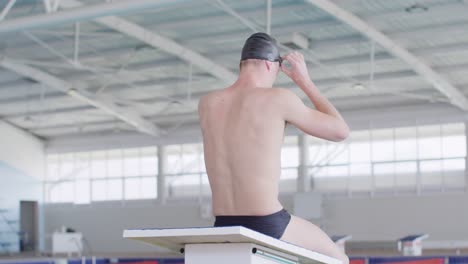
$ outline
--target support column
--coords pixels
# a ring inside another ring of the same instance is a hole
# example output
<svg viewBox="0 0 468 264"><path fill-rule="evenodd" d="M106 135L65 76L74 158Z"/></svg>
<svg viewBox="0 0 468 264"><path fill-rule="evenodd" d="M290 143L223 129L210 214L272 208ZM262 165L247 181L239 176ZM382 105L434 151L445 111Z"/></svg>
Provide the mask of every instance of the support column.
<svg viewBox="0 0 468 264"><path fill-rule="evenodd" d="M297 182L297 191L300 192L309 192L311 189L311 178L309 174L308 173L309 155L308 142L308 137L305 135L300 135L298 139L299 155L298 177Z"/></svg>
<svg viewBox="0 0 468 264"><path fill-rule="evenodd" d="M465 146L467 155L465 157L465 190L468 191L468 122L466 122L465 125L465 135L466 141Z"/></svg>
<svg viewBox="0 0 468 264"><path fill-rule="evenodd" d="M266 32L267 34L271 34L271 22L272 4L272 0L268 0L266 1L267 3L266 20Z"/></svg>
<svg viewBox="0 0 468 264"><path fill-rule="evenodd" d="M158 146L158 168L157 187L157 191L158 199L159 203L164 204L166 203L166 200L167 196L165 179L166 175L165 174L167 170L167 159L166 150L165 152L166 147L164 146Z"/></svg>

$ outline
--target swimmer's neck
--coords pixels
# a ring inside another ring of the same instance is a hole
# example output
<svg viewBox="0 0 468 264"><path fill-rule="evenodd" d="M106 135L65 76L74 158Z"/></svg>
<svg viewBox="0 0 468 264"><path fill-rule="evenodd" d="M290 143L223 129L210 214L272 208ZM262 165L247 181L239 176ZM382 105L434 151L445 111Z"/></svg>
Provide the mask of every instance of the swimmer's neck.
<svg viewBox="0 0 468 264"><path fill-rule="evenodd" d="M238 78L231 87L238 88L248 89L255 88L271 88L273 85L275 80L270 76L254 71L241 71L241 72Z"/></svg>

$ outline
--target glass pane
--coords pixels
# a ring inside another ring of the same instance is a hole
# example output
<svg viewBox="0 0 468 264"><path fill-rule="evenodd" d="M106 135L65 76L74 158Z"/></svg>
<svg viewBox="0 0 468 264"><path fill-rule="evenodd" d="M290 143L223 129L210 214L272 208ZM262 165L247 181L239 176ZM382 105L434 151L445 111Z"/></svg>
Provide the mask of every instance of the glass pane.
<svg viewBox="0 0 468 264"><path fill-rule="evenodd" d="M54 181L59 179L60 166L59 163L52 162L48 162L47 165L47 180L50 181Z"/></svg>
<svg viewBox="0 0 468 264"><path fill-rule="evenodd" d="M326 161L325 157L327 156L327 146L324 142L323 144L317 145L310 145L309 148L309 165L317 165L322 164Z"/></svg>
<svg viewBox="0 0 468 264"><path fill-rule="evenodd" d="M370 141L370 131L366 130L361 131L353 131L350 135L350 139L351 143L349 144L350 154L350 163L371 162L370 152L371 148Z"/></svg>
<svg viewBox="0 0 468 264"><path fill-rule="evenodd" d="M298 172L297 168L289 168L287 169L282 169L281 173L281 177L280 178L285 180L288 179L297 179L298 175Z"/></svg>
<svg viewBox="0 0 468 264"><path fill-rule="evenodd" d="M347 177L348 173L348 166L328 166L328 177Z"/></svg>
<svg viewBox="0 0 468 264"><path fill-rule="evenodd" d="M420 138L418 144L419 158L424 159L441 158L442 156L442 151L441 138L439 137L432 137L430 138Z"/></svg>
<svg viewBox="0 0 468 264"><path fill-rule="evenodd" d="M140 161L141 165L141 175L144 176L153 176L157 175L158 165L156 156L142 156Z"/></svg>
<svg viewBox="0 0 468 264"><path fill-rule="evenodd" d="M156 174L158 169L157 164L157 155L158 155L157 151L157 147L153 146L149 147L147 147L141 148L141 157L145 157L149 159L146 160L151 160L151 164L155 164L146 172L153 175ZM142 173L145 173L144 169L142 169Z"/></svg>
<svg viewBox="0 0 468 264"><path fill-rule="evenodd" d="M172 174L181 172L182 164L181 146L179 145L172 145L166 147L166 151L168 167L167 170L169 174Z"/></svg>
<svg viewBox="0 0 468 264"><path fill-rule="evenodd" d="M190 174L186 175L174 176L168 179L168 185L171 190L171 196L173 197L192 196L196 196L200 194L200 176L197 174Z"/></svg>
<svg viewBox="0 0 468 264"><path fill-rule="evenodd" d="M58 200L59 202L72 203L74 200L75 191L74 190L74 182L65 182L58 184L56 188L58 188L59 195Z"/></svg>
<svg viewBox="0 0 468 264"><path fill-rule="evenodd" d="M110 200L122 200L123 196L123 185L122 187L123 182L122 179L113 179L107 181L108 187L108 197L106 197Z"/></svg>
<svg viewBox="0 0 468 264"><path fill-rule="evenodd" d="M141 198L152 199L157 197L157 185L156 178L154 177L144 177L146 178L142 178Z"/></svg>
<svg viewBox="0 0 468 264"><path fill-rule="evenodd" d="M183 153L182 162L182 172L185 173L194 173L199 172L199 163L200 165L199 155L196 154L198 153L185 152Z"/></svg>
<svg viewBox="0 0 468 264"><path fill-rule="evenodd" d="M75 165L74 163L73 156L67 154L63 156L62 159L60 163L60 171L58 177L63 180L71 180L75 179L76 175Z"/></svg>
<svg viewBox="0 0 468 264"><path fill-rule="evenodd" d="M418 127L418 133L419 137L418 146L419 156L421 159L442 158L442 150L441 125L432 125L430 126L422 126Z"/></svg>
<svg viewBox="0 0 468 264"><path fill-rule="evenodd" d="M465 170L465 166L466 164L465 159L449 159L447 160L443 160L443 170L446 171L463 171Z"/></svg>
<svg viewBox="0 0 468 264"><path fill-rule="evenodd" d="M107 177L106 155L106 151L100 151L98 152L93 152L91 155L91 168L92 178L103 178Z"/></svg>
<svg viewBox="0 0 468 264"><path fill-rule="evenodd" d="M51 203L56 203L58 202L60 197L59 196L58 190L55 183L51 183L53 184L46 184L45 189L46 187L46 199Z"/></svg>
<svg viewBox="0 0 468 264"><path fill-rule="evenodd" d="M327 147L327 158L328 164L345 164L349 163L349 147L344 143L329 143Z"/></svg>
<svg viewBox="0 0 468 264"><path fill-rule="evenodd" d="M432 160L430 161L421 161L420 164L420 170L422 173L429 172L441 172L442 170L442 160Z"/></svg>
<svg viewBox="0 0 468 264"><path fill-rule="evenodd" d="M321 168L314 174L314 185L317 190L325 192L328 191L347 191L348 183L349 179L347 176L348 166L326 166Z"/></svg>
<svg viewBox="0 0 468 264"><path fill-rule="evenodd" d="M395 157L394 156L394 146L393 141L385 140L387 141L373 141L372 144L372 160L375 161L393 161Z"/></svg>
<svg viewBox="0 0 468 264"><path fill-rule="evenodd" d="M377 175L392 175L396 172L395 169L395 163L377 163L379 164L374 164L374 174Z"/></svg>
<svg viewBox="0 0 468 264"><path fill-rule="evenodd" d="M173 181L172 179L171 184L173 186L195 185L199 186L199 175L197 174L187 174L185 175L181 175L173 177Z"/></svg>
<svg viewBox="0 0 468 264"><path fill-rule="evenodd" d="M78 166L76 170L76 179L89 179L91 174L91 172L90 167L83 164Z"/></svg>
<svg viewBox="0 0 468 264"><path fill-rule="evenodd" d="M127 177L134 177L139 176L141 175L140 170L140 156L139 149L128 149L124 150L124 176Z"/></svg>
<svg viewBox="0 0 468 264"><path fill-rule="evenodd" d="M290 146L288 147L282 147L281 152L281 164L282 168L295 167L299 166L299 148L296 146Z"/></svg>
<svg viewBox="0 0 468 264"><path fill-rule="evenodd" d="M51 183L51 184L46 185L48 198L51 203L58 203L63 202L62 192L61 183Z"/></svg>
<svg viewBox="0 0 468 264"><path fill-rule="evenodd" d="M396 156L396 160L416 160L417 158L418 153L417 144L418 141L415 139L399 139L395 141Z"/></svg>
<svg viewBox="0 0 468 264"><path fill-rule="evenodd" d="M396 186L409 188L407 187L410 187L415 188L417 184L417 162L415 161L413 162L396 162L395 165L395 181Z"/></svg>
<svg viewBox="0 0 468 264"><path fill-rule="evenodd" d="M466 138L463 134L458 136L445 136L442 141L443 155L444 158L455 157L465 157L466 155Z"/></svg>
<svg viewBox="0 0 468 264"><path fill-rule="evenodd" d="M399 174L408 173L417 173L417 162L396 162L395 165L395 173Z"/></svg>
<svg viewBox="0 0 468 264"><path fill-rule="evenodd" d="M417 131L416 127L411 127L407 128L395 128L395 148L396 160L416 160L418 157L418 152L417 145L418 147L417 135Z"/></svg>
<svg viewBox="0 0 468 264"><path fill-rule="evenodd" d="M350 175L353 176L366 176L371 175L371 164L369 163L365 163L363 164L351 164L350 167Z"/></svg>
<svg viewBox="0 0 468 264"><path fill-rule="evenodd" d="M108 177L122 177L123 175L123 167L122 150L118 149L119 150L112 150L108 151L107 164L108 173Z"/></svg>
<svg viewBox="0 0 468 264"><path fill-rule="evenodd" d="M93 181L92 182L92 201L101 201L106 200L107 196L106 180L95 180Z"/></svg>
<svg viewBox="0 0 468 264"><path fill-rule="evenodd" d="M322 166L324 167L316 167L309 169L309 173L313 175L314 178L328 177L328 167L326 166Z"/></svg>
<svg viewBox="0 0 468 264"><path fill-rule="evenodd" d="M369 162L371 161L370 148L370 143L368 142L360 142L356 143L351 143L350 146L350 162L352 163Z"/></svg>
<svg viewBox="0 0 468 264"><path fill-rule="evenodd" d="M141 191L140 186L141 186L140 183L141 182L140 178L129 178L125 179L125 199L129 200L134 199L138 199L142 198L140 196Z"/></svg>
<svg viewBox="0 0 468 264"><path fill-rule="evenodd" d="M77 181L76 182L76 188L75 203L78 204L85 204L90 203L91 199L90 186L90 181L88 180L79 180Z"/></svg>
<svg viewBox="0 0 468 264"><path fill-rule="evenodd" d="M374 177L375 187L377 188L384 189L393 188L395 185L395 163L381 163L379 164L374 164Z"/></svg>
<svg viewBox="0 0 468 264"><path fill-rule="evenodd" d="M394 142L393 138L394 134L393 129L380 129L371 131L372 143L372 161L390 161L394 160L395 156L394 149Z"/></svg>
<svg viewBox="0 0 468 264"><path fill-rule="evenodd" d="M443 163L442 160L436 160L432 161L421 161L420 163L421 177L421 184L425 186L432 186L438 188L442 188L443 184L443 178L442 167Z"/></svg>

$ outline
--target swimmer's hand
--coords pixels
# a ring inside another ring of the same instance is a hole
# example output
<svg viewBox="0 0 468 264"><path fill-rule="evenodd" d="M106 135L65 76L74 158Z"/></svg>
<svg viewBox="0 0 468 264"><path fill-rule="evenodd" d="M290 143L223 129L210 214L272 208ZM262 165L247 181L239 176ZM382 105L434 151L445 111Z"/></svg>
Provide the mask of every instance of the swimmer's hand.
<svg viewBox="0 0 468 264"><path fill-rule="evenodd" d="M304 58L302 54L296 51L288 54L283 57L282 56L283 62L281 66L281 70L296 83L299 87L303 87L306 84L311 82L311 81L306 64ZM287 61L290 65L290 69L285 65L284 61Z"/></svg>

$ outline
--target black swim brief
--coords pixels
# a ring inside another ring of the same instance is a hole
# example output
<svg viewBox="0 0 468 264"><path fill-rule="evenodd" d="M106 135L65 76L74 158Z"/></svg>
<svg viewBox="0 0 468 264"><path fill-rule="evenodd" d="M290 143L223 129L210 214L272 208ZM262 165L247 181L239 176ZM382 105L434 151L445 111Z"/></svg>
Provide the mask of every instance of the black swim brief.
<svg viewBox="0 0 468 264"><path fill-rule="evenodd" d="M242 226L264 234L275 238L280 239L284 233L290 221L291 216L284 208L280 211L269 215L263 216L217 216L214 225L215 227L236 226Z"/></svg>

